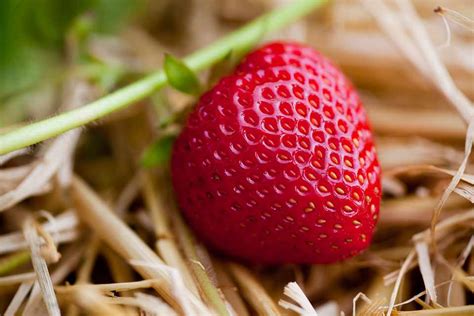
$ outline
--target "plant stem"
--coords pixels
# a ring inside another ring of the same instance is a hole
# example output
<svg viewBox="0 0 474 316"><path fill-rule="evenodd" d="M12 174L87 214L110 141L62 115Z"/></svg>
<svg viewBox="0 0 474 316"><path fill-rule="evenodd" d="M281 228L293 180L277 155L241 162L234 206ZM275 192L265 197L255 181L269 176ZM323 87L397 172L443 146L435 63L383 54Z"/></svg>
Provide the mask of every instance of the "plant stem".
<svg viewBox="0 0 474 316"><path fill-rule="evenodd" d="M189 265L206 299L219 316L226 316L230 315L225 303L218 290L211 280L206 269L202 264L197 251L198 246L193 235L185 224L181 216L175 213L174 218L174 223L177 234L176 234L179 240L184 253L187 258L190 262Z"/></svg>
<svg viewBox="0 0 474 316"><path fill-rule="evenodd" d="M82 126L127 106L150 95L158 89L163 87L167 82L166 74L160 70L136 82L84 106L79 108L20 128L0 136L0 155L49 139L72 129ZM320 6L328 0L300 0L262 16L236 31L215 42L209 46L197 51L183 60L193 71L199 71L207 68L222 59L232 50L241 50L250 47L258 41L264 33L273 31L295 21L315 8Z"/></svg>
<svg viewBox="0 0 474 316"><path fill-rule="evenodd" d="M4 275L10 272L18 267L23 265L29 261L30 259L30 252L28 251L23 251L16 253L0 261L0 276Z"/></svg>

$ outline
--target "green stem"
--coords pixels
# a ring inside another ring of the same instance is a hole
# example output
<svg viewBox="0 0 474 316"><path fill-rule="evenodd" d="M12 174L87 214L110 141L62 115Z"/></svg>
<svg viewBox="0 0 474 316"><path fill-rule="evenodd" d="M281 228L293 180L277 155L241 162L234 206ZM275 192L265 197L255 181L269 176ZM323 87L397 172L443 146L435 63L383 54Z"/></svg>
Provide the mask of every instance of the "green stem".
<svg viewBox="0 0 474 316"><path fill-rule="evenodd" d="M108 95L77 109L31 124L0 136L0 155L49 139L72 129L82 126L116 111L124 108L135 102L148 96L158 89L163 87L167 82L166 74L160 70L130 85L120 89ZM266 32L273 31L295 21L315 8L320 6L328 0L300 0L264 15L236 31L215 42L209 46L197 51L183 60L193 71L199 71L207 68L222 59L232 50L241 50L251 46Z"/></svg>
<svg viewBox="0 0 474 316"><path fill-rule="evenodd" d="M1 260L0 261L0 276L4 275L10 272L20 266L30 261L30 252L28 251L22 251L17 253L16 253L9 256Z"/></svg>

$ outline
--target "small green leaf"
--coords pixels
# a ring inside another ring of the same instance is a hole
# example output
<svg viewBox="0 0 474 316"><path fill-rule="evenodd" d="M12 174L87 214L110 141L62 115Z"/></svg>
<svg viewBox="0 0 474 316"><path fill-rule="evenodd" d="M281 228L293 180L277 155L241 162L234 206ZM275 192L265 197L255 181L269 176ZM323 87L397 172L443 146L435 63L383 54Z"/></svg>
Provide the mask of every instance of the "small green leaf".
<svg viewBox="0 0 474 316"><path fill-rule="evenodd" d="M169 135L163 137L159 139L154 143L146 149L142 157L141 162L142 166L146 168L150 168L158 166L161 166L165 164L169 161L171 154L172 147L176 137L175 135Z"/></svg>
<svg viewBox="0 0 474 316"><path fill-rule="evenodd" d="M164 63L164 70L167 76L169 84L176 89L185 93L196 95L201 91L200 83L195 73L190 69L180 60L166 53Z"/></svg>

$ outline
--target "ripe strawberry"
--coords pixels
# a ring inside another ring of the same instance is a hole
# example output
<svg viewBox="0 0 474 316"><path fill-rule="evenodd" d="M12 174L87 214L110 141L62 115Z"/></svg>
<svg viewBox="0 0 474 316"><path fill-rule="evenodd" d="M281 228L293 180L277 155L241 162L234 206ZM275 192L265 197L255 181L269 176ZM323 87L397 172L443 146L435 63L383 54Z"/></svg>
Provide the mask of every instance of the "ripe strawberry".
<svg viewBox="0 0 474 316"><path fill-rule="evenodd" d="M381 196L380 181L380 170L368 121L360 100L351 84L329 60L311 48L298 44L277 42L265 46L248 55L232 75L224 78L212 89L202 96L175 144L172 157L172 169L173 183L179 204L185 216L198 235L210 246L228 255L255 263L331 263L357 254L368 247L376 224Z"/></svg>

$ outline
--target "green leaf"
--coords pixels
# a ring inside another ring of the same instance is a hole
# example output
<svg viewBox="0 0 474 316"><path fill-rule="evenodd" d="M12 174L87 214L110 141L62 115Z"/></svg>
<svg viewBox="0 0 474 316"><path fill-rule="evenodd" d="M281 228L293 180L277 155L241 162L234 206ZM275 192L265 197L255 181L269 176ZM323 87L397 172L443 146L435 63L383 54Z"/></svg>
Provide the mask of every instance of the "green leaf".
<svg viewBox="0 0 474 316"><path fill-rule="evenodd" d="M64 41L71 29L83 37L93 32L115 32L139 12L138 10L144 7L145 0L72 0L68 1L60 0L0 0L0 108L4 102L4 99L26 91L52 77L52 69L61 71L61 66Z"/></svg>
<svg viewBox="0 0 474 316"><path fill-rule="evenodd" d="M183 62L176 58L166 53L164 63L164 70L168 79L169 84L176 89L182 92L195 95L199 94L201 90L200 84L198 79L195 73L190 69Z"/></svg>
<svg viewBox="0 0 474 316"><path fill-rule="evenodd" d="M43 47L50 46L48 47L59 49L63 43L64 35L70 26L72 21L78 16L88 10L93 9L94 4L92 0L78 0L65 2L60 0L25 0L27 8L28 19L21 21L28 29L30 40Z"/></svg>
<svg viewBox="0 0 474 316"><path fill-rule="evenodd" d="M176 137L175 135L169 135L163 137L159 139L149 147L145 151L142 157L141 162L142 166L146 168L150 168L160 166L162 166L167 163L170 159L172 147Z"/></svg>

